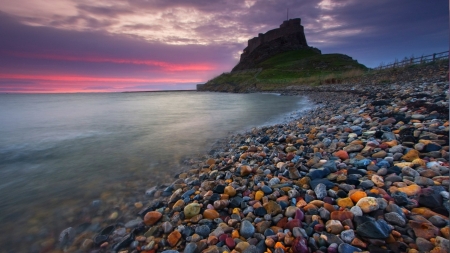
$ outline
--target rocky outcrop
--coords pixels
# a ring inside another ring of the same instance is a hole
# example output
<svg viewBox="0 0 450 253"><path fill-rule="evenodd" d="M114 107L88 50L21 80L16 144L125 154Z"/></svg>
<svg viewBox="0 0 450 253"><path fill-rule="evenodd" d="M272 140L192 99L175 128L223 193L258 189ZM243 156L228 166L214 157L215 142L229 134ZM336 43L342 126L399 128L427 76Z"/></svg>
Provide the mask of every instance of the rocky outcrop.
<svg viewBox="0 0 450 253"><path fill-rule="evenodd" d="M242 70L256 68L256 65L277 54L293 50L312 48L308 46L305 36L304 31L300 18L284 21L279 28L271 30L264 34L260 34L256 37L248 41L248 46L243 51L241 55L240 62L233 68L232 72ZM320 50L313 48L315 50L320 54Z"/></svg>

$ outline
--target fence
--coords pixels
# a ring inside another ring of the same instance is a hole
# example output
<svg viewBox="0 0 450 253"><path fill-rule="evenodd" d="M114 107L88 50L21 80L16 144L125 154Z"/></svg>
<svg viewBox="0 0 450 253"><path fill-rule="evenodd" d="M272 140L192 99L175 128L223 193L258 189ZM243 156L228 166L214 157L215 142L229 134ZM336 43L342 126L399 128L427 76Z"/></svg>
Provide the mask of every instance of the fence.
<svg viewBox="0 0 450 253"><path fill-rule="evenodd" d="M433 62L440 60L447 59L449 58L449 51L445 51L445 52L436 53L429 55L418 57L405 58L404 60L400 61L397 60L393 63L385 65L382 64L378 67L374 68L374 70L380 70L394 68L401 68L413 65L419 64L423 64Z"/></svg>

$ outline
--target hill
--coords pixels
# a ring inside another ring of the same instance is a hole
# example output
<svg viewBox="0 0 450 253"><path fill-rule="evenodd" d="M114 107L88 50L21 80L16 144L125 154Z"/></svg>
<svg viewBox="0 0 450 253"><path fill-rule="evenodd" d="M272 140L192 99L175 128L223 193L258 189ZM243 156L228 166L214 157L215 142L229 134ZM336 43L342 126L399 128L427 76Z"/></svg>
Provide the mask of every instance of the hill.
<svg viewBox="0 0 450 253"><path fill-rule="evenodd" d="M301 49L288 51L276 54L258 63L254 64L254 68L241 70L235 70L231 72L222 74L202 85L198 85L197 90L204 91L241 92L271 91L296 84L297 85L307 84L312 85L317 85L327 83L340 83L342 79L365 72L367 68L350 57L343 54L323 54L317 49L309 47Z"/></svg>

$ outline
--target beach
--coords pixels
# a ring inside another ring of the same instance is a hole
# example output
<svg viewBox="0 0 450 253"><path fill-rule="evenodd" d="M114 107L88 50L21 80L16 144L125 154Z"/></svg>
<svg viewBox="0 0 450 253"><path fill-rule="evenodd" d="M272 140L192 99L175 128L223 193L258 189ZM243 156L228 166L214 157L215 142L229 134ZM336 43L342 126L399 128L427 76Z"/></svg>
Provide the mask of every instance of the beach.
<svg viewBox="0 0 450 253"><path fill-rule="evenodd" d="M286 95L306 95L316 106L288 123L258 128L246 133L233 135L220 141L209 153L186 161L187 169L173 176L172 181L148 189L145 193L150 201L133 203L137 215L126 222L115 222L111 218L108 225L94 228L91 224L65 228L53 244L54 250L45 252L285 252L449 252L449 148L448 62L444 71L412 71L411 76L377 85L360 84L326 85L316 88L291 88L280 92Z"/></svg>

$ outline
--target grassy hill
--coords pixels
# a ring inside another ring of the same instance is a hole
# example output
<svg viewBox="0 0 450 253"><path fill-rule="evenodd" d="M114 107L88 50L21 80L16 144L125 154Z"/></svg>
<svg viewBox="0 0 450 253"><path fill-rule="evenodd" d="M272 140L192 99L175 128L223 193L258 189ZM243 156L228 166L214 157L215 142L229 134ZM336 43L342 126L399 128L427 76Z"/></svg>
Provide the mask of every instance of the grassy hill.
<svg viewBox="0 0 450 253"><path fill-rule="evenodd" d="M339 83L345 78L360 74L368 69L366 67L350 57L342 54L322 54L312 49L305 49L285 52L272 57L258 64L257 68L253 69L224 73L209 81L201 87L201 90L216 91L241 92L256 91L273 91L291 85L318 85L326 83Z"/></svg>

